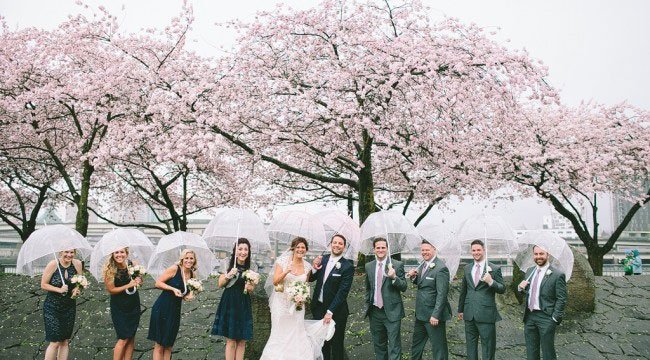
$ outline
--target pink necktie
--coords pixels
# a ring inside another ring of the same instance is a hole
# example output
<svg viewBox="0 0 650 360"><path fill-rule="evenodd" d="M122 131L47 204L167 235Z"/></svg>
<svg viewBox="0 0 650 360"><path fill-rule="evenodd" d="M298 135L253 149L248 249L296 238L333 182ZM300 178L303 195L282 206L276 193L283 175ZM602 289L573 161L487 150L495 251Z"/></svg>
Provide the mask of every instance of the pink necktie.
<svg viewBox="0 0 650 360"><path fill-rule="evenodd" d="M375 304L378 308L382 308L383 306L383 299L381 293L383 270L382 262L378 262L378 267L376 270L376 277L375 296Z"/></svg>
<svg viewBox="0 0 650 360"><path fill-rule="evenodd" d="M530 297L529 310L531 311L535 310L535 305L537 304L538 298L537 294L538 290L537 289L538 287L539 277L541 269L537 269L535 276L535 277L531 286L531 292Z"/></svg>
<svg viewBox="0 0 650 360"><path fill-rule="evenodd" d="M477 263L475 266L474 279L474 283L475 287L477 286L480 280L480 264Z"/></svg>

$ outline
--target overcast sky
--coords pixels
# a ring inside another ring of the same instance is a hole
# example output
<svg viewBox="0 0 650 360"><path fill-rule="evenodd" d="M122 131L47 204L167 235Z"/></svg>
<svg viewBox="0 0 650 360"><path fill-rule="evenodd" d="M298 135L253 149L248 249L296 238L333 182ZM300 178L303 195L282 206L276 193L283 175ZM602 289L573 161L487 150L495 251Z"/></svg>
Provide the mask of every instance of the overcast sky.
<svg viewBox="0 0 650 360"><path fill-rule="evenodd" d="M607 104L613 104L624 101L646 109L650 108L650 35L650 0L607 1L603 0L555 0L535 1L513 0L476 0L432 1L424 1L431 9L431 17L451 16L497 30L499 40L510 40L507 46L527 49L533 58L541 59L549 68L551 84L560 90L563 101L572 105L591 100ZM234 46L235 36L214 24L235 18L251 19L258 10L272 10L275 3L283 2L300 9L316 6L320 1L311 0L289 1L219 1L191 1L196 19L189 46L203 55L218 56L223 48ZM32 26L51 29L80 8L70 0L0 0L0 13L12 29ZM103 4L118 16L123 32L136 32L143 28L165 26L181 9L181 0L138 0L134 1L87 1L91 6ZM508 221L515 227L540 227L542 215L549 214L548 208L537 205L535 200L530 199L509 203L498 202L496 212L508 216ZM476 203L466 202L449 206L457 211L451 215L448 210L435 212L436 221L446 217L446 223L453 226L470 213L480 211L486 202ZM612 225L604 218L605 228Z"/></svg>

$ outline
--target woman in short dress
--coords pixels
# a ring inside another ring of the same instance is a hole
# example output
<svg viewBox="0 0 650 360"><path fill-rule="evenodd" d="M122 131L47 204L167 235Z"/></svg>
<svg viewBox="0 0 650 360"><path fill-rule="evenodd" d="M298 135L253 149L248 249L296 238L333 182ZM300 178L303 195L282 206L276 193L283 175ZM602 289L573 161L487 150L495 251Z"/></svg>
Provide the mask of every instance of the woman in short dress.
<svg viewBox="0 0 650 360"><path fill-rule="evenodd" d="M244 238L239 238L233 249L227 273L220 275L217 284L219 288L227 287L223 293L215 316L215 320L212 329L212 334L226 337L225 360L243 360L245 351L246 341L252 339L253 331L253 323L250 293L254 290L254 285L245 281L242 276L243 272L250 269L250 242Z"/></svg>
<svg viewBox="0 0 650 360"><path fill-rule="evenodd" d="M105 265L103 272L105 286L110 295L110 305L111 317L116 333L118 339L114 347L113 356L113 360L128 360L132 359L135 343L135 335L139 325L141 312L139 293L136 288L142 283L142 279L139 277L132 279L128 271L128 266L134 264L128 259L129 251L127 247L113 252Z"/></svg>
<svg viewBox="0 0 650 360"><path fill-rule="evenodd" d="M76 301L73 297L78 295L80 289L74 288L71 292L71 279L74 275L83 273L81 261L75 259L76 250L67 250L59 253L58 259L50 261L45 268L41 280L41 288L47 292L43 307L45 331L45 340L49 342L45 355L46 360L58 359L63 360L68 359L69 347L69 341L72 335L76 316Z"/></svg>
<svg viewBox="0 0 650 360"><path fill-rule="evenodd" d="M181 307L183 299L190 300L191 293L187 288L186 284L189 279L194 277L194 273L197 265L196 255L192 250L186 249L181 253L181 257L178 263L171 266L164 271L157 279L155 286L163 291L157 299L152 308L148 338L155 342L153 353L153 360L169 360L171 357L172 349L177 336L180 324Z"/></svg>

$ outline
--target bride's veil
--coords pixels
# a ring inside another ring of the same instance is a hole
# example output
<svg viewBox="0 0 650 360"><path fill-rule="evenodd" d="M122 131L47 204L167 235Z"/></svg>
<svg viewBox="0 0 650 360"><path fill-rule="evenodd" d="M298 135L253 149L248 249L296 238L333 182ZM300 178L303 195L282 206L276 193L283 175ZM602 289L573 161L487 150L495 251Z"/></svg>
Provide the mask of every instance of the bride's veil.
<svg viewBox="0 0 650 360"><path fill-rule="evenodd" d="M287 267L292 260L293 256L291 249L288 249L282 253L276 260L271 267L264 285L264 288L270 300L275 292L273 283L273 279L275 271L275 267L279 264L283 269Z"/></svg>

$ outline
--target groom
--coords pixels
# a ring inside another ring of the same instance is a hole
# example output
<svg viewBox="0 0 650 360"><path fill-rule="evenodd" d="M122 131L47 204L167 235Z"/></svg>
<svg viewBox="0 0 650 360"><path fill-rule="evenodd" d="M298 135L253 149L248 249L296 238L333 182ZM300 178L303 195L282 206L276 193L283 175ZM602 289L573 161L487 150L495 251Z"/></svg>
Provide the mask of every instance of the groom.
<svg viewBox="0 0 650 360"><path fill-rule="evenodd" d="M331 254L317 257L313 263L313 268L308 281L316 281L311 307L312 317L317 320L323 319L325 323L335 320L335 332L332 338L323 345L322 351L325 360L336 360L344 358L344 341L345 329L349 312L347 301L347 297L352 284L354 272L353 262L342 257L347 242L344 236L337 234L331 239Z"/></svg>

